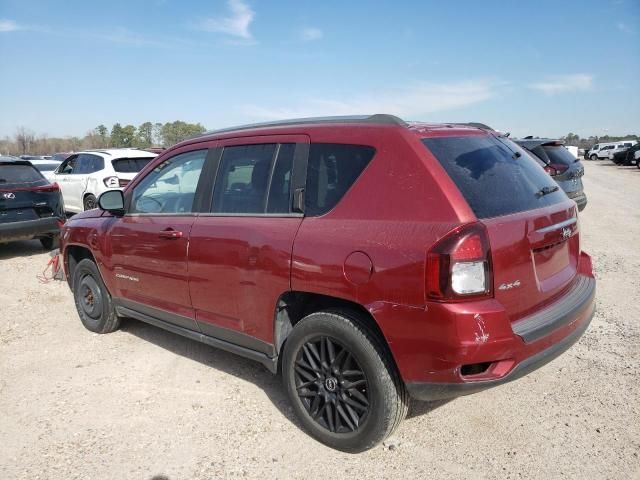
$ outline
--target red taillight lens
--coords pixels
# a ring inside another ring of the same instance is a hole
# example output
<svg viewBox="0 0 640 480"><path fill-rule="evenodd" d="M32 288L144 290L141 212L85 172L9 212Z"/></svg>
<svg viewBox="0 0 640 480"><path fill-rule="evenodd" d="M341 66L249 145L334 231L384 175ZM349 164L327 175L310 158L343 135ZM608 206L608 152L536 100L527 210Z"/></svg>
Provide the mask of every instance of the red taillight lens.
<svg viewBox="0 0 640 480"><path fill-rule="evenodd" d="M428 252L426 260L426 295L429 300L446 301L491 296L492 290L491 258L488 237L483 225L475 223L456 228L442 239Z"/></svg>
<svg viewBox="0 0 640 480"><path fill-rule="evenodd" d="M544 167L544 169L549 175L554 176L558 175L563 173L569 168L568 165L560 164L549 164Z"/></svg>
<svg viewBox="0 0 640 480"><path fill-rule="evenodd" d="M46 192L58 192L60 189L58 184L54 182L54 183L47 185L39 187L34 188L35 191Z"/></svg>
<svg viewBox="0 0 640 480"><path fill-rule="evenodd" d="M119 179L119 185L120 187L124 187L130 183L130 180L123 179Z"/></svg>

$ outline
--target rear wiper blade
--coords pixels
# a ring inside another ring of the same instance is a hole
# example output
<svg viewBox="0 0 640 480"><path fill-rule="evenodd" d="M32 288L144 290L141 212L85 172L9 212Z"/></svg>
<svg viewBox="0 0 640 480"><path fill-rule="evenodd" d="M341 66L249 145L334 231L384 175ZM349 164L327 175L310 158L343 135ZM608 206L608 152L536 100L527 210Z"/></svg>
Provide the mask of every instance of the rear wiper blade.
<svg viewBox="0 0 640 480"><path fill-rule="evenodd" d="M536 193L536 197L540 198L546 195L554 192L558 190L560 188L556 185L554 186L546 186L542 188Z"/></svg>

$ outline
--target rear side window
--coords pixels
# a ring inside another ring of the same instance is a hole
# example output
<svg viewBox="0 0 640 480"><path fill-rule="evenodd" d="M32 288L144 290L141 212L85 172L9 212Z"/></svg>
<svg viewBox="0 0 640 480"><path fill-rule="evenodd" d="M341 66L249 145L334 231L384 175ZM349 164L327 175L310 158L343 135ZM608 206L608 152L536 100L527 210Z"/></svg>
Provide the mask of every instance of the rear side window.
<svg viewBox="0 0 640 480"><path fill-rule="evenodd" d="M341 199L367 166L375 154L375 149L369 146L313 143L310 146L305 194L305 215L310 216L322 215L331 210Z"/></svg>
<svg viewBox="0 0 640 480"><path fill-rule="evenodd" d="M48 182L32 165L8 164L0 164L0 189L4 190L12 188L22 188L34 186L46 185Z"/></svg>
<svg viewBox="0 0 640 480"><path fill-rule="evenodd" d="M136 173L141 171L154 157L145 157L143 158L121 158L112 160L112 165L115 171L121 173Z"/></svg>
<svg viewBox="0 0 640 480"><path fill-rule="evenodd" d="M506 139L499 139L493 136L475 136L427 138L422 141L448 173L478 218L490 218L540 208L563 201L566 197L547 173L527 154L514 143Z"/></svg>
<svg viewBox="0 0 640 480"><path fill-rule="evenodd" d="M218 213L255 214L264 213L267 199L267 192L272 163L277 150L277 144L262 144L256 145L233 146L224 148L214 190L214 199L213 212Z"/></svg>
<svg viewBox="0 0 640 480"><path fill-rule="evenodd" d="M103 169L104 167L104 159L99 156L87 154L80 154L77 160L75 168L72 173L77 174L89 174L94 173Z"/></svg>

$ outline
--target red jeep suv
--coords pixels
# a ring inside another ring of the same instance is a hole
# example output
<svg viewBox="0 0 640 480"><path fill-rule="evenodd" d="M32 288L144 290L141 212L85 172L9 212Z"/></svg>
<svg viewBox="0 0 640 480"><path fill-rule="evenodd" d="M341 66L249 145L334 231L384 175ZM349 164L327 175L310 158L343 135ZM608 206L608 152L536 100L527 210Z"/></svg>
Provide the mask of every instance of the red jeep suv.
<svg viewBox="0 0 640 480"><path fill-rule="evenodd" d="M284 386L300 422L313 437L336 449L352 452L367 450L391 434L406 414L409 397L421 400L444 399L472 393L519 378L561 354L582 336L593 316L595 285L590 257L581 251L577 206L520 147L495 132L465 124L409 124L391 115L293 120L221 130L182 142L167 150L148 165L123 191L106 191L99 199L100 208L75 215L63 228L62 251L65 269L82 324L95 333L116 331L122 317L133 318L263 363L272 373L282 373Z"/></svg>

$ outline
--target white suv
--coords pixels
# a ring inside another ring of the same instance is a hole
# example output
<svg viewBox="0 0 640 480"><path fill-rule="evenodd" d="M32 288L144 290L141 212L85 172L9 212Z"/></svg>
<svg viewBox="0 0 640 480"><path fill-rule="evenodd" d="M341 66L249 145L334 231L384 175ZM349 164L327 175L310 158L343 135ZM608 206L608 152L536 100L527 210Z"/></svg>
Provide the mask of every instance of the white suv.
<svg viewBox="0 0 640 480"><path fill-rule="evenodd" d="M105 149L84 151L75 153L61 163L54 173L52 180L58 183L61 189L66 210L75 213L97 208L97 197L106 190L120 189L127 185L146 164L158 155L140 149Z"/></svg>

